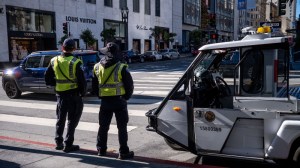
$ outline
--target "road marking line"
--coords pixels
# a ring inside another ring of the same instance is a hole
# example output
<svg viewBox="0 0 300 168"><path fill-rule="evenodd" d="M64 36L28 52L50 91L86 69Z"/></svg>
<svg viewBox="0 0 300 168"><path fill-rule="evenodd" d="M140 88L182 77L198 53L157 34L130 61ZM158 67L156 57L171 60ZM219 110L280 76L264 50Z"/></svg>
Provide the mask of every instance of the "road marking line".
<svg viewBox="0 0 300 168"><path fill-rule="evenodd" d="M6 122L10 122L22 124L26 124L44 126L55 127L56 121L56 119L41 118L35 117L20 116L14 115L0 114L0 121ZM99 124L97 123L85 122L80 121L76 129L78 130L87 131L98 132L99 126ZM111 124L110 127L108 134L118 134L118 130L116 125ZM134 126L127 126L127 131L129 132L138 127Z"/></svg>
<svg viewBox="0 0 300 168"><path fill-rule="evenodd" d="M4 101L0 101L0 106L13 107L22 108L39 109L51 110L55 111L56 109L56 104L50 104L34 103L20 102ZM100 106L99 104L99 107L92 107L84 106L83 112L86 113L99 113ZM142 116L144 117L147 111L137 110L130 110L129 108L128 112L130 116ZM99 101L98 99L97 101Z"/></svg>
<svg viewBox="0 0 300 168"><path fill-rule="evenodd" d="M134 82L140 82L155 83L172 83L176 84L177 83L179 79L177 80L173 80L163 81L159 80L161 81L149 80L134 80Z"/></svg>

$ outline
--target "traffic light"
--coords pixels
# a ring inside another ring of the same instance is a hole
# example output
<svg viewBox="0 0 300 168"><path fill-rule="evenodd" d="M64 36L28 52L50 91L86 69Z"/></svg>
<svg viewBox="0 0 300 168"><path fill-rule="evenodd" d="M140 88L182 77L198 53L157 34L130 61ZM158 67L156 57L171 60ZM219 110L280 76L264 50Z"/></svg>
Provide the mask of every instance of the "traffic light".
<svg viewBox="0 0 300 168"><path fill-rule="evenodd" d="M63 33L67 35L68 35L68 22L64 22L63 25Z"/></svg>
<svg viewBox="0 0 300 168"><path fill-rule="evenodd" d="M213 33L209 36L212 36L209 38L214 39L218 39L218 34L214 33Z"/></svg>
<svg viewBox="0 0 300 168"><path fill-rule="evenodd" d="M278 14L279 16L287 14L286 13L286 4L287 0L278 0Z"/></svg>

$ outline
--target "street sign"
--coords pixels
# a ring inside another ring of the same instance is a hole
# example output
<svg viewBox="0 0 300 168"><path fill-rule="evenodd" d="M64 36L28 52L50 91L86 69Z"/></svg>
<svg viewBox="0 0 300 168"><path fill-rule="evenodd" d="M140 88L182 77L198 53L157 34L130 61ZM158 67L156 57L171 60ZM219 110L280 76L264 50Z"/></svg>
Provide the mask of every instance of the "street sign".
<svg viewBox="0 0 300 168"><path fill-rule="evenodd" d="M260 26L268 26L272 28L272 32L280 32L281 30L281 22L260 22Z"/></svg>

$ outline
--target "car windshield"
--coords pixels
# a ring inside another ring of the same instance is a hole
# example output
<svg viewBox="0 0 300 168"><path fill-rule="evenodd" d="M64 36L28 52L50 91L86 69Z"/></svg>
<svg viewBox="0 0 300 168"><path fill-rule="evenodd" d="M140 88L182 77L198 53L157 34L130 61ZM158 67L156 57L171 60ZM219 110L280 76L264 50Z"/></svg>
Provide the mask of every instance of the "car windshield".
<svg viewBox="0 0 300 168"><path fill-rule="evenodd" d="M100 59L97 54L87 54L78 56L83 62L84 66L92 66L96 63L100 61Z"/></svg>
<svg viewBox="0 0 300 168"><path fill-rule="evenodd" d="M164 49L159 51L162 53L167 52L169 51L165 49Z"/></svg>

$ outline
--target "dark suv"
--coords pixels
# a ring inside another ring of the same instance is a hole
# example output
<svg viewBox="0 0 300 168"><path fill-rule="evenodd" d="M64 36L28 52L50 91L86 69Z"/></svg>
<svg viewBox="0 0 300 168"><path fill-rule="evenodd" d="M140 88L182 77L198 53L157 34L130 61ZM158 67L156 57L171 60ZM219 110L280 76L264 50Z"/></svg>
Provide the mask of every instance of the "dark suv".
<svg viewBox="0 0 300 168"><path fill-rule="evenodd" d="M50 61L52 58L61 54L61 51L37 51L39 52L34 52L29 55L22 60L18 66L4 70L2 78L2 86L5 91L7 96L12 99L20 97L22 92L28 91L38 93L54 93L54 87L47 87L44 80L44 74L48 66ZM73 52L74 56L82 60L84 73L87 81L87 91L90 92L91 90L92 73L93 67L95 63L99 62L100 58L97 51L85 50L77 50Z"/></svg>

